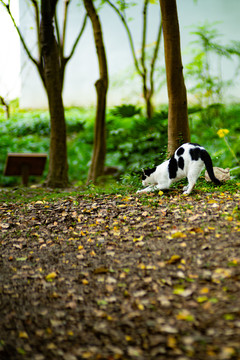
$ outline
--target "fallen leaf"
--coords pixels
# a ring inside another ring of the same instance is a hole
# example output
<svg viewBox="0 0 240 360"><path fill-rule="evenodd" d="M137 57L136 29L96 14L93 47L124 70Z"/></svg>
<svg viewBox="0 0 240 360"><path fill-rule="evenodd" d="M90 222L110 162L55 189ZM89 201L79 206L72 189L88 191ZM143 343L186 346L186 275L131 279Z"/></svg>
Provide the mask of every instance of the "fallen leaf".
<svg viewBox="0 0 240 360"><path fill-rule="evenodd" d="M28 339L28 334L24 331L20 331L19 334L19 338Z"/></svg>
<svg viewBox="0 0 240 360"><path fill-rule="evenodd" d="M177 255L172 255L170 259L169 260L168 259L166 263L169 264L174 264L180 261L181 260L181 256L176 254Z"/></svg>
<svg viewBox="0 0 240 360"><path fill-rule="evenodd" d="M49 273L48 276L47 274L45 278L47 281L51 281L57 277L57 273L56 272L53 272Z"/></svg>
<svg viewBox="0 0 240 360"><path fill-rule="evenodd" d="M190 322L194 321L195 320L194 316L187 310L185 309L181 311L177 314L177 317L176 315L177 320L182 320Z"/></svg>

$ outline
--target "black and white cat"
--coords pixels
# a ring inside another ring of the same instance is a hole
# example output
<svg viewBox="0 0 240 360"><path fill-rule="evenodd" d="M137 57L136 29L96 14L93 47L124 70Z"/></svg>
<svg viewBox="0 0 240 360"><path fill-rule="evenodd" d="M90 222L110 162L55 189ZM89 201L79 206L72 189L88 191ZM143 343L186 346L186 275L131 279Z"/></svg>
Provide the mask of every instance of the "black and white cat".
<svg viewBox="0 0 240 360"><path fill-rule="evenodd" d="M212 161L210 156L206 149L198 144L192 143L185 143L178 148L170 159L151 169L143 170L142 182L143 186L150 185L142 190L138 190L138 192L148 192L156 190L161 190L168 189L172 183L181 179L187 177L188 181L188 185L183 188L185 194L190 194L201 172L205 166L210 178L216 185L220 185L222 183L214 176Z"/></svg>

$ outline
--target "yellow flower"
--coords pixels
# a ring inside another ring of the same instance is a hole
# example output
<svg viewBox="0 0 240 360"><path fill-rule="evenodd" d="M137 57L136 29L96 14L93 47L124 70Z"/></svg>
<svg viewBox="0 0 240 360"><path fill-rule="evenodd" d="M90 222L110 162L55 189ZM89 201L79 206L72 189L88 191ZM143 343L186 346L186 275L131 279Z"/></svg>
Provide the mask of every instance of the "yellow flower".
<svg viewBox="0 0 240 360"><path fill-rule="evenodd" d="M224 136L226 135L230 132L229 131L228 129L219 129L217 133L220 138L226 137Z"/></svg>

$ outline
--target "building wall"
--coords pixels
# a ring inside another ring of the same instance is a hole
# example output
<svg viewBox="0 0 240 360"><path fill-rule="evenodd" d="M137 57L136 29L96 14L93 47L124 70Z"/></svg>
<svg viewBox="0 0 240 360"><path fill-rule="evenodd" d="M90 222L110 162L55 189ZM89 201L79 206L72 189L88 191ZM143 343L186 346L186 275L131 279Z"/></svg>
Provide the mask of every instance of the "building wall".
<svg viewBox="0 0 240 360"><path fill-rule="evenodd" d="M108 94L108 105L114 105L123 102L141 102L141 87L138 79L131 80L133 63L126 34L120 20L110 7L104 7L100 13L109 68L110 86ZM192 0L177 0L181 37L183 60L184 65L190 57L184 52L194 38L190 35L190 26L202 23L206 20L210 22L219 21L217 26L223 35L223 43L233 40L239 40L240 34L240 25L239 21L240 5L239 0L200 0L196 2ZM63 95L65 106L86 106L95 104L96 97L94 84L98 77L98 67L91 25L89 19L87 26L74 56L67 65ZM34 65L29 62L23 49L21 49L21 83L20 106L24 108L42 108L47 107L47 98L42 84ZM20 26L29 47L36 54L37 49L35 32L33 28L33 9L26 0L20 0ZM67 36L67 46L66 53L68 53L82 23L84 8L76 4L80 1L72 0L71 9L68 19ZM137 5L129 12L133 19L130 23L136 45L136 50L140 50L141 36L141 6ZM148 32L148 43L152 43L156 37L156 31L159 20L159 5L151 5ZM233 63L226 60L223 63L223 75L226 79L234 72ZM167 93L165 87L156 96L156 102L167 102ZM238 85L229 95L238 97L239 89L239 80ZM60 0L59 13L62 14L62 0ZM121 81L124 77L126 86L121 87ZM163 63L163 52L160 55Z"/></svg>

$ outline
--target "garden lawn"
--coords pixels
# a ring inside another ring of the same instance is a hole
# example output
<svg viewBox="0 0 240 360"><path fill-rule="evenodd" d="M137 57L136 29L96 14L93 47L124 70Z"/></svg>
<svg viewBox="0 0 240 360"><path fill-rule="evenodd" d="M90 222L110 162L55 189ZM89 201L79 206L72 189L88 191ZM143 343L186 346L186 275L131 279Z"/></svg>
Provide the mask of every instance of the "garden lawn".
<svg viewBox="0 0 240 360"><path fill-rule="evenodd" d="M240 193L239 184L234 183L229 192L226 187L214 188L198 188L189 196L183 196L181 187L165 192L140 195L130 190L129 194L63 193L54 194L46 190L1 190L0 220L1 238L0 282L0 358L4 360L29 359L33 360L56 359L70 360L85 359L145 359L172 360L240 359Z"/></svg>

